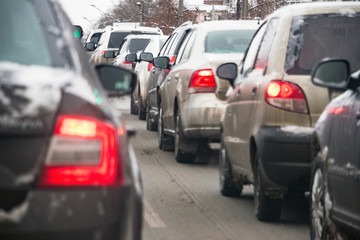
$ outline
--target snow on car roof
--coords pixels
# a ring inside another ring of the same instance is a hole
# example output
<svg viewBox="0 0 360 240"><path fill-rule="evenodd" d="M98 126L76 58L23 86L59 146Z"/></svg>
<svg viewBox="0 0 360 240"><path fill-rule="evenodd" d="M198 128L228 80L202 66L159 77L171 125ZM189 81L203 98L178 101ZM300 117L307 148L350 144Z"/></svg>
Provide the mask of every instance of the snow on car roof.
<svg viewBox="0 0 360 240"><path fill-rule="evenodd" d="M289 17L302 15L306 15L338 12L340 14L345 15L354 14L354 12L360 12L360 4L355 2L313 2L311 3L302 3L298 4L288 5L279 9L275 11L266 18L267 19L277 16L286 18Z"/></svg>

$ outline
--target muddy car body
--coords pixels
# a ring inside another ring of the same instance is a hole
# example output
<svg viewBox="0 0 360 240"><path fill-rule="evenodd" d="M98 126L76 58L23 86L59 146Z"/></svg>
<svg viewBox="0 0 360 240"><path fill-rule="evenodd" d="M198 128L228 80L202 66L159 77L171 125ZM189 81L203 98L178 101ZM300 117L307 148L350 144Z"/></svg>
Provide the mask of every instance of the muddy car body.
<svg viewBox="0 0 360 240"><path fill-rule="evenodd" d="M222 132L220 162L220 179L221 191L223 195L236 195L240 193L244 184L254 184L255 215L259 220L268 221L278 220L281 216L282 200L288 196L303 196L304 192L309 190L311 152L310 145L314 125L324 108L331 99L340 93L336 91L332 91L316 86L311 82L310 73L313 65L323 58L330 57L340 57L349 58L352 66L356 68L359 64L359 54L353 54L358 37L360 3L311 3L285 7L276 11L266 19L254 37L244 58L237 78L233 83L234 89L229 98L221 123ZM233 75L237 74L236 70Z"/></svg>
<svg viewBox="0 0 360 240"><path fill-rule="evenodd" d="M232 59L239 63L254 33L258 27L257 21L216 21L204 23L194 26L184 42L175 61L176 66L172 69L160 87L159 96L159 125L158 129L159 133L159 143L161 147L165 139L164 134L175 138L175 156L178 162L182 162L193 161L199 146L202 142L217 141L220 139L220 127L219 123L227 98L226 94L230 86L228 82L215 76L216 69L220 64ZM163 57L159 57L159 59L167 59L169 64L170 59ZM155 57L154 64L156 66Z"/></svg>

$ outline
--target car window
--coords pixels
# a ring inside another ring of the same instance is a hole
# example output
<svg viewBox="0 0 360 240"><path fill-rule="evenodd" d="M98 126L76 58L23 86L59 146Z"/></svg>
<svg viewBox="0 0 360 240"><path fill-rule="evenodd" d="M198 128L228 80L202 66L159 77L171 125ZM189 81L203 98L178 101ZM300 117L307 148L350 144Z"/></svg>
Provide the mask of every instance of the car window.
<svg viewBox="0 0 360 240"><path fill-rule="evenodd" d="M180 62L186 61L190 56L191 50L192 50L192 46L194 42L196 36L196 32L194 31L192 31L184 41L184 42L181 47L179 51L180 54L176 60L175 64L179 63Z"/></svg>
<svg viewBox="0 0 360 240"><path fill-rule="evenodd" d="M190 34L191 30L192 29L188 29L182 33L178 38L178 39L172 47L169 52L169 55L175 56L173 55L178 55L180 48L188 35Z"/></svg>
<svg viewBox="0 0 360 240"><path fill-rule="evenodd" d="M1 0L0 5L0 61L6 61L15 62L21 64L32 65L55 66L63 67L65 62L69 62L66 58L64 50L59 44L50 44L54 41L61 41L61 37L60 33L56 32L55 21L54 17L48 14L45 15L40 12L38 14L34 6L40 4L40 2ZM42 7L45 8L49 8L47 1Z"/></svg>
<svg viewBox="0 0 360 240"><path fill-rule="evenodd" d="M102 34L100 31L99 33L95 33L91 36L90 40L91 41L89 42L98 43L100 38Z"/></svg>
<svg viewBox="0 0 360 240"><path fill-rule="evenodd" d="M205 39L205 52L208 53L244 53L252 37L256 30L228 30L226 31L216 31L208 33Z"/></svg>
<svg viewBox="0 0 360 240"><path fill-rule="evenodd" d="M248 49L247 50L242 67L242 73L245 73L249 71L253 66L259 47L261 40L262 42L263 37L267 24L263 24L259 29L256 34L252 40Z"/></svg>
<svg viewBox="0 0 360 240"><path fill-rule="evenodd" d="M127 52L132 53L136 53L140 51L143 51L147 45L149 43L150 39L132 39L129 42L128 46L127 44Z"/></svg>
<svg viewBox="0 0 360 240"><path fill-rule="evenodd" d="M128 34L129 36L129 32L113 32L110 34L110 38L108 44L108 48L119 48L119 47L123 40Z"/></svg>
<svg viewBox="0 0 360 240"><path fill-rule="evenodd" d="M175 33L173 37L169 43L168 47L167 48L164 53L167 57L168 56L174 43L178 37L178 33Z"/></svg>
<svg viewBox="0 0 360 240"><path fill-rule="evenodd" d="M276 36L277 28L279 21L276 17L269 22L269 23L265 33L258 52L255 63L254 68L261 69L263 69L267 64L269 54L271 50L272 44L275 37Z"/></svg>
<svg viewBox="0 0 360 240"><path fill-rule="evenodd" d="M164 56L165 52L168 47L171 40L173 39L174 35L170 35L167 39L163 46L162 47L158 55L159 56Z"/></svg>
<svg viewBox="0 0 360 240"><path fill-rule="evenodd" d="M347 59L350 63L352 71L354 71L360 68L360 55L358 50L360 39L360 33L359 29L360 23L360 14L343 15L337 14L328 14L326 15L315 15L294 17L292 21L290 37L288 43L287 54L285 68L286 73L299 75L300 74L310 74L312 67L318 62L325 57L332 58L340 58Z"/></svg>

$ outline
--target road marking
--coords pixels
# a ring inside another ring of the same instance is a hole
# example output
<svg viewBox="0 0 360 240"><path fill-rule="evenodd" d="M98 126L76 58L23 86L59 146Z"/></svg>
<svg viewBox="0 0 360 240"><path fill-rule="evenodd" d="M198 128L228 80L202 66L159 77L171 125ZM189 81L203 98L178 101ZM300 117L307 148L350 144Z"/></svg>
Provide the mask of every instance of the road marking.
<svg viewBox="0 0 360 240"><path fill-rule="evenodd" d="M144 205L144 218L149 225L153 228L165 228L166 226L166 225L163 221L150 205L144 197L143 201Z"/></svg>

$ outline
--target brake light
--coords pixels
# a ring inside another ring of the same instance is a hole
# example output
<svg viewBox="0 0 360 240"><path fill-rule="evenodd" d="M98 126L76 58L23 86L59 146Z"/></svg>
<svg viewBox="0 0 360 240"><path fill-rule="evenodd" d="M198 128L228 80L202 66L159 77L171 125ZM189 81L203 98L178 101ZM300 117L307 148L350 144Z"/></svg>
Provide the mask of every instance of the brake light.
<svg viewBox="0 0 360 240"><path fill-rule="evenodd" d="M116 133L123 133L123 129L115 129L112 125L93 118L89 118L73 116L60 116L55 127L54 133L42 172L39 181L38 186L43 188L52 187L68 187L91 186L122 186L124 181L123 169L119 163L123 160L117 156L122 156L118 153Z"/></svg>
<svg viewBox="0 0 360 240"><path fill-rule="evenodd" d="M148 71L150 71L152 69L153 65L153 63L149 63L148 66Z"/></svg>
<svg viewBox="0 0 360 240"><path fill-rule="evenodd" d="M129 61L127 61L125 60L122 65L123 65L123 67L127 69L132 70L132 68L133 62Z"/></svg>
<svg viewBox="0 0 360 240"><path fill-rule="evenodd" d="M308 113L307 103L303 92L300 87L292 83L282 81L278 80L270 81L266 89L265 98L266 102L270 105L286 110L301 113Z"/></svg>
<svg viewBox="0 0 360 240"><path fill-rule="evenodd" d="M176 58L176 56L172 56L170 59L170 64L173 64L175 62Z"/></svg>
<svg viewBox="0 0 360 240"><path fill-rule="evenodd" d="M104 56L105 52L107 52L107 50L103 50L101 54Z"/></svg>
<svg viewBox="0 0 360 240"><path fill-rule="evenodd" d="M198 93L210 93L215 92L216 88L216 83L213 71L210 69L202 69L204 70L199 70L193 73L193 74L190 80L188 88L188 92L189 94Z"/></svg>
<svg viewBox="0 0 360 240"><path fill-rule="evenodd" d="M344 112L345 109L342 107L333 107L329 109L328 113L331 114L336 114L334 115L341 114L343 112Z"/></svg>

